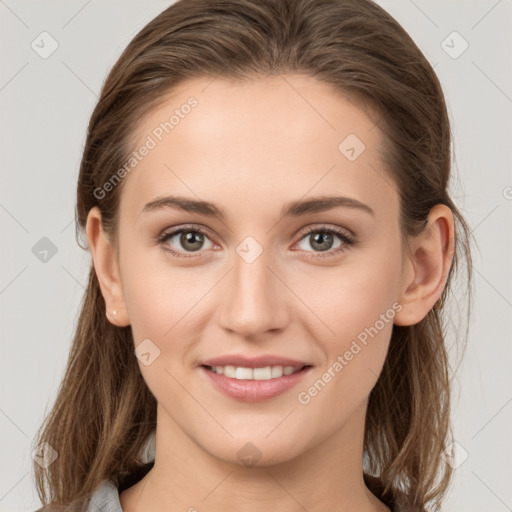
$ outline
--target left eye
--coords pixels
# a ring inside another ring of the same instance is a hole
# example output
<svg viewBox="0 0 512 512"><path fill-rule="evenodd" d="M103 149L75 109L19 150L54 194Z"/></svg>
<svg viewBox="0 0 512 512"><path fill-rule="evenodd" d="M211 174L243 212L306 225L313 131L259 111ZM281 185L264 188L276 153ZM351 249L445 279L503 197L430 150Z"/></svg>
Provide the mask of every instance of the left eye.
<svg viewBox="0 0 512 512"><path fill-rule="evenodd" d="M187 254L187 252L201 252L201 249L209 249L213 245L207 233L201 229L197 228L182 228L169 232L165 232L157 239L164 250L177 257L193 258L201 255ZM348 249L354 243L356 239L346 233L330 227L310 229L302 234L299 244L309 239L312 247L316 246L319 249L312 252L327 254L317 254L313 257L328 257ZM177 250L173 249L168 241L172 241L176 237L182 249ZM339 243L334 247L332 247L334 237L338 237ZM211 243L209 247L202 247L206 239Z"/></svg>
<svg viewBox="0 0 512 512"><path fill-rule="evenodd" d="M317 247L319 252L325 252L334 249L338 249L344 242L347 243L351 242L343 234L333 229L325 229L319 229L312 231L308 231L304 237L299 241L302 242L307 241L312 248ZM338 245L333 246L335 236L338 238Z"/></svg>
<svg viewBox="0 0 512 512"><path fill-rule="evenodd" d="M356 243L355 238L337 229L330 227L323 227L319 228L311 229L301 234L303 235L300 242L308 240L311 246L317 246L320 250L312 257L330 257L346 250ZM334 247L332 247L333 237L337 237L341 242Z"/></svg>

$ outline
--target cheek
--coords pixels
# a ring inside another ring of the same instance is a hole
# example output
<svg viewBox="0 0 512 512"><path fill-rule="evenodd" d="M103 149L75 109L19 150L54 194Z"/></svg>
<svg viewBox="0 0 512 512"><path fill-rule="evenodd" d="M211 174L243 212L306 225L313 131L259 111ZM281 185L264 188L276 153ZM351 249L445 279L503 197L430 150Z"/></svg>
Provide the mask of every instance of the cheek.
<svg viewBox="0 0 512 512"><path fill-rule="evenodd" d="M180 388L172 377L173 375L181 382L183 368L191 363L186 359L189 350L188 341L193 337L191 323L194 311L192 308L205 292L198 289L190 279L185 279L185 274L165 264L165 257L149 264L133 251L124 261L125 276L122 283L134 341L134 348L144 347L143 353L150 353L148 365L139 355L139 368L144 379L149 388L158 401L166 397L164 401L180 395Z"/></svg>
<svg viewBox="0 0 512 512"><path fill-rule="evenodd" d="M329 410L333 421L342 421L341 416L361 404L374 386L385 362L393 327L394 318L400 307L396 301L399 280L400 258L396 248L384 243L374 250L362 251L345 265L331 268L320 282L307 279L309 292L307 304L321 321L313 320L315 324L315 339L320 340L326 360L322 366L320 379L306 383L301 389L305 394L302 403L310 401L311 405L307 410ZM339 400L342 408L331 408Z"/></svg>
<svg viewBox="0 0 512 512"><path fill-rule="evenodd" d="M327 428L344 423L366 400L377 381L386 358L393 327L393 320L397 310L394 293L395 285L393 269L388 266L375 264L371 267L366 267L365 272L357 273L355 269L329 281L330 285L315 293L316 299L312 308L316 308L322 321L316 332L316 339L320 340L326 359L319 371L309 382L305 382L298 391L297 401L304 410L308 420L322 414Z"/></svg>
<svg viewBox="0 0 512 512"><path fill-rule="evenodd" d="M186 314L198 292L186 277L184 272L172 268L158 248L142 249L137 250L133 245L132 250L124 252L125 257L121 263L123 290L127 309L136 346L144 338L159 340L166 339L172 335L173 326Z"/></svg>
<svg viewBox="0 0 512 512"><path fill-rule="evenodd" d="M325 272L320 280L316 274L301 280L298 295L305 297L308 306L314 315L321 321L318 339L325 339L334 345L354 338L376 324L378 329L385 331L385 336L390 334L395 311L392 307L397 297L399 274L398 264L391 262L389 258L376 258L369 254L345 266L334 267ZM382 325L382 315L386 317Z"/></svg>
<svg viewBox="0 0 512 512"><path fill-rule="evenodd" d="M194 362L191 354L209 316L205 312L205 307L209 307L208 293L215 285L218 276L206 269L190 268L173 266L168 260L166 254L158 254L159 248L148 250L133 250L127 254L121 264L123 287L135 347L148 338L157 348L158 358L149 366L140 365L143 374L148 382L161 370L167 369L173 373L182 373L191 368Z"/></svg>

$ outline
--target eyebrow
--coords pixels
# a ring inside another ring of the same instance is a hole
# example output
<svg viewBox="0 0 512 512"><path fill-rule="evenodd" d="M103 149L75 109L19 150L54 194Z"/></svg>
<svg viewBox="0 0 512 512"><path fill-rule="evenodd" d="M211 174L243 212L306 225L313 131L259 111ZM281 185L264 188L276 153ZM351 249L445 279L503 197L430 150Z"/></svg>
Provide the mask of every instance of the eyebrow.
<svg viewBox="0 0 512 512"><path fill-rule="evenodd" d="M295 200L285 204L281 211L281 217L299 217L304 215L322 212L341 207L349 209L357 209L365 212L375 217L374 209L354 198L342 196L319 196L304 200ZM167 208L173 208L188 212L194 213L221 220L226 220L226 215L223 209L210 202L206 201L177 196L163 196L155 199L144 206L141 213L147 213Z"/></svg>

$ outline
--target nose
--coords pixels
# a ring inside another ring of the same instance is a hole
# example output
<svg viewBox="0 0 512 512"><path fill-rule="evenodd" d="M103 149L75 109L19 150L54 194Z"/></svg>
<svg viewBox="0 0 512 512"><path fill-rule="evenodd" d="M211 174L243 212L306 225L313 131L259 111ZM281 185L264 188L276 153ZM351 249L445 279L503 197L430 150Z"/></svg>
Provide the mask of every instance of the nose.
<svg viewBox="0 0 512 512"><path fill-rule="evenodd" d="M235 253L233 260L233 266L220 289L219 302L219 322L221 327L228 332L237 334L241 337L249 339L257 339L269 331L276 331L284 329L288 321L289 317L287 310L290 298L290 293L283 282L285 276L279 276L279 271L275 270L265 250L254 262L248 262Z"/></svg>

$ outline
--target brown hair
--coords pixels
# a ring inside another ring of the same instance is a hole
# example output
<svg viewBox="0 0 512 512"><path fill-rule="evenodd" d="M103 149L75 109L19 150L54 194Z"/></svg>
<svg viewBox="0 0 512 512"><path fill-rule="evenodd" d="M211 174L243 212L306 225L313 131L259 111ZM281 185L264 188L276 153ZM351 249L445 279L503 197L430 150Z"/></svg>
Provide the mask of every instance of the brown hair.
<svg viewBox="0 0 512 512"><path fill-rule="evenodd" d="M402 240L423 231L430 208L439 203L451 208L455 219L455 249L446 287L435 306L420 323L409 326L394 325L389 350L380 378L371 393L368 405L364 447L367 485L383 501L414 511L440 506L451 480L451 467L442 457L451 437L450 404L450 375L442 313L460 257L466 257L468 290L472 282L470 230L448 193L451 164L451 131L442 89L434 70L405 30L382 8L368 0L179 0L147 24L131 41L109 73L89 123L77 187L77 238L79 245L91 207L100 207L103 227L115 241L122 183L100 199L94 194L121 168L132 151L134 126L164 100L173 87L191 78L221 77L242 80L287 73L304 73L330 86L372 113L385 139L383 162L400 195ZM143 465L140 453L156 425L156 401L143 380L134 353L134 343L130 327L117 328L106 319L106 305L92 264L65 375L55 403L33 443L46 442L58 452L58 457L46 470L34 463L36 482L41 502L64 506L91 494L103 479L114 478L122 489L134 484ZM468 294L468 316L472 303Z"/></svg>

